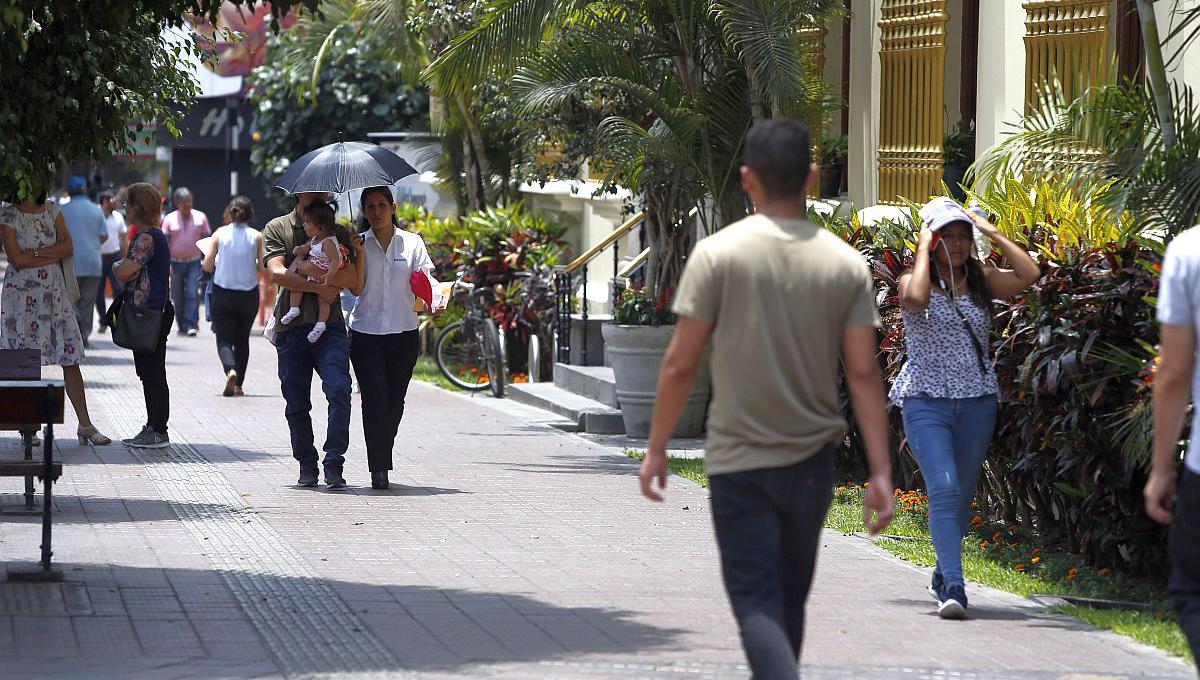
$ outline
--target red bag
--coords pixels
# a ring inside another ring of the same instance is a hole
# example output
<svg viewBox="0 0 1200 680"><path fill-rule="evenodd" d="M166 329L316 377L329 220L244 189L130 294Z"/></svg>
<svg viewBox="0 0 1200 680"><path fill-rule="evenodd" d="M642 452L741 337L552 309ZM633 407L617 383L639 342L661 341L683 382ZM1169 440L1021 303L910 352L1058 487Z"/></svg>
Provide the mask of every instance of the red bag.
<svg viewBox="0 0 1200 680"><path fill-rule="evenodd" d="M433 293L431 284L428 275L422 270L413 271L410 277L410 286L416 298L424 303L426 309L433 309Z"/></svg>

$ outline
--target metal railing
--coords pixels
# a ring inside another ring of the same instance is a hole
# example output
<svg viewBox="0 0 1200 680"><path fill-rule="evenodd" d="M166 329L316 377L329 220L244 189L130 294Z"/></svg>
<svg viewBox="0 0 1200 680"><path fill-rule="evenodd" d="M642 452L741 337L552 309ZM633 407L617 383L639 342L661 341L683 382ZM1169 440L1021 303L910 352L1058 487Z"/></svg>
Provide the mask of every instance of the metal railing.
<svg viewBox="0 0 1200 680"><path fill-rule="evenodd" d="M587 324L589 315L588 284L588 265L606 250L612 248L614 273L619 269L620 251L620 240L645 221L645 212L640 212L630 218L597 244L568 264L555 267L555 306L557 318L556 330L557 338L557 360L568 365L571 361L571 335L572 296L575 289L575 276L578 271L581 280L580 307L583 331L580 352L580 363L587 366L588 348ZM612 294L614 307L620 291L614 283Z"/></svg>

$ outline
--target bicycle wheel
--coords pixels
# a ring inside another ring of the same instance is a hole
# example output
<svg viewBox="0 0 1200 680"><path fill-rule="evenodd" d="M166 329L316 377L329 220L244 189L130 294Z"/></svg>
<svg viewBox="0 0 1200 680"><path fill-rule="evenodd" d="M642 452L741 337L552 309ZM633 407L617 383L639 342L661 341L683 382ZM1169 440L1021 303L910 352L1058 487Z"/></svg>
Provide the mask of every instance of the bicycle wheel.
<svg viewBox="0 0 1200 680"><path fill-rule="evenodd" d="M442 330L436 342L435 359L440 372L453 384L465 390L474 391L486 390L490 385L490 377L484 356L484 352L478 341L475 333L467 331L464 322L460 321L449 325Z"/></svg>
<svg viewBox="0 0 1200 680"><path fill-rule="evenodd" d="M505 359L506 352L496 323L491 319L485 319L482 326L488 375L490 382L489 386L494 397L503 398L506 392L507 370Z"/></svg>
<svg viewBox="0 0 1200 680"><path fill-rule="evenodd" d="M535 333L530 335L528 343L527 354L527 374L530 383L541 382L541 351L540 340L537 334Z"/></svg>

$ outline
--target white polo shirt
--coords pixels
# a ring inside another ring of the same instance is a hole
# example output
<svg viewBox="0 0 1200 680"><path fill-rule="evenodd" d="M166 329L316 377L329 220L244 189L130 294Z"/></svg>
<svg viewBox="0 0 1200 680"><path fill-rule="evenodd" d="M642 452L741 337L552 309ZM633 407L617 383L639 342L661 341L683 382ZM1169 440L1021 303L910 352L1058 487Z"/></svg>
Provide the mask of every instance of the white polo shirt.
<svg viewBox="0 0 1200 680"><path fill-rule="evenodd" d="M1157 320L1163 324L1178 326L1192 327L1200 338L1200 225L1178 235L1168 245L1162 267L1157 308ZM1200 408L1195 408L1193 416L1191 435L1185 463L1192 472L1200 475ZM1193 400L1200 399L1200 361L1194 368L1192 391Z"/></svg>
<svg viewBox="0 0 1200 680"><path fill-rule="evenodd" d="M415 300L410 281L411 273L416 270L432 270L433 265L423 240L419 235L396 228L386 253L371 230L364 234L365 260L365 285L350 318L349 326L353 331L375 335L395 334L416 330L419 323L418 315L413 310Z"/></svg>

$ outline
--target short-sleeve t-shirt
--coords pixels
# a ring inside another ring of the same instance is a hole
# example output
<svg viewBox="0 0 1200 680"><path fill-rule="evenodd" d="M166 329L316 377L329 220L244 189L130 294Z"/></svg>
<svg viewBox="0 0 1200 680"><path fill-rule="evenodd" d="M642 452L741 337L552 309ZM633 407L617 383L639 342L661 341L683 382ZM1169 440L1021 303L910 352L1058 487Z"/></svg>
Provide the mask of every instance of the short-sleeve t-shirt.
<svg viewBox="0 0 1200 680"><path fill-rule="evenodd" d="M1200 338L1200 226L1190 229L1174 238L1168 246L1162 267L1157 308L1157 317L1159 322L1167 325L1191 327ZM1200 407L1193 411L1192 434L1185 462L1188 469L1200 475L1200 428ZM1194 367L1192 386L1193 400L1200 394L1200 361Z"/></svg>
<svg viewBox="0 0 1200 680"><path fill-rule="evenodd" d="M712 402L710 407L706 448L706 469L710 475L791 465L807 459L845 436L846 423L842 414L838 386L842 334L847 327L879 325L871 274L863 257L834 234L807 221L775 219L755 214L701 241L689 257L672 307L677 315L713 324L711 343Z"/></svg>
<svg viewBox="0 0 1200 680"><path fill-rule="evenodd" d="M263 231L264 247L264 262L269 262L272 258L282 256L285 266L290 267L295 257L293 253L294 248L309 241L298 213L292 212L274 219L267 223ZM319 313L318 296L299 294L303 297L300 302L301 315L288 326L277 326L278 330L285 331L317 323ZM274 312L277 323L291 306L292 291L280 289ZM344 325L344 320L340 300L335 298L330 307L330 311L327 321L327 325Z"/></svg>

